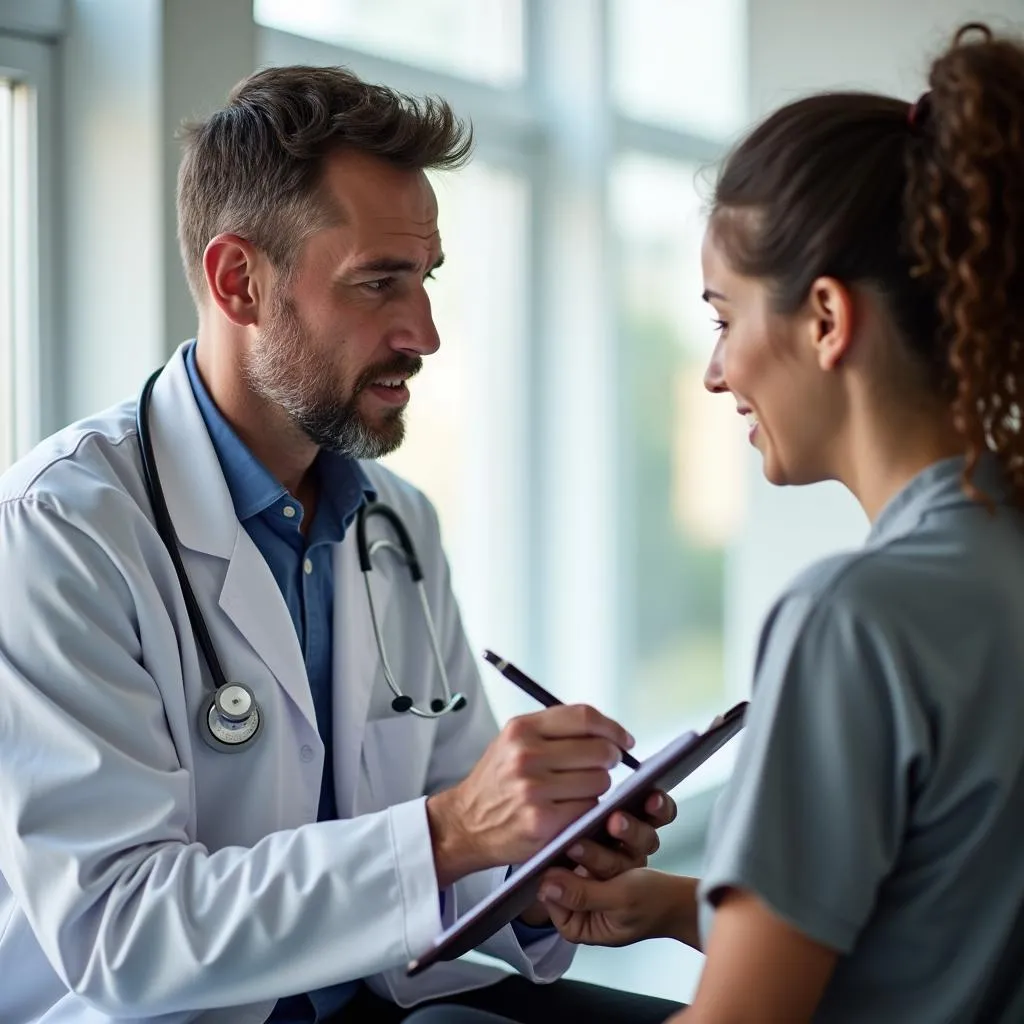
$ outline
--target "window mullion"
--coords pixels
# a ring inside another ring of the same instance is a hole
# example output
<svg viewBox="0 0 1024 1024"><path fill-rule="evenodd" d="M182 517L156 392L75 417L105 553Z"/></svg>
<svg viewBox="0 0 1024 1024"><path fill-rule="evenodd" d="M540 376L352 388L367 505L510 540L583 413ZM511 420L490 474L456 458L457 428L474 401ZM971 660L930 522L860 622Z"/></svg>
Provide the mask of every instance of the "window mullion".
<svg viewBox="0 0 1024 1024"><path fill-rule="evenodd" d="M538 198L536 295L538 313L533 384L538 392L531 445L534 468L534 558L539 574L531 590L537 597L542 671L565 701L587 700L613 711L620 653L615 618L619 571L616 487L618 412L615 396L614 308L609 286L607 223L607 174L611 145L607 87L607 24L604 0L561 0L556 4L539 1L529 7L535 97L543 116L548 144Z"/></svg>
<svg viewBox="0 0 1024 1024"><path fill-rule="evenodd" d="M13 171L14 158L13 105L13 86L9 81L0 79L0 470L9 465L14 455L13 357L15 316L14 261L14 194Z"/></svg>

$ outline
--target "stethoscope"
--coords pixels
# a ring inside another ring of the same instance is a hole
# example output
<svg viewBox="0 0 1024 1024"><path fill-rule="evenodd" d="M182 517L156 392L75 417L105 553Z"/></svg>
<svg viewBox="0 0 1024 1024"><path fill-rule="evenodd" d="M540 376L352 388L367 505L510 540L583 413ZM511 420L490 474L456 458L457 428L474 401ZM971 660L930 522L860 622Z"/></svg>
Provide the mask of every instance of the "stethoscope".
<svg viewBox="0 0 1024 1024"><path fill-rule="evenodd" d="M410 535L396 512L382 501L364 504L357 513L356 528L359 563L363 573L373 630L386 682L394 695L391 705L395 712L410 712L419 718L434 719L466 707L466 697L460 693L452 693L425 590L423 573ZM198 722L200 735L213 749L223 752L236 752L249 748L262 733L264 722L263 712L250 687L243 683L229 681L215 650L211 635L185 570L157 468L149 426L149 413L152 389L163 368L155 371L144 384L138 403L136 421L144 484L153 510L156 528L171 558L182 592L192 630L213 678L213 689L201 703ZM403 693L392 673L380 629L369 580L373 555L380 550L388 550L405 562L420 599L433 656L440 675L443 697L432 699L429 709L417 707L410 696ZM398 539L398 544L385 538L367 541L366 524L374 515L387 519Z"/></svg>

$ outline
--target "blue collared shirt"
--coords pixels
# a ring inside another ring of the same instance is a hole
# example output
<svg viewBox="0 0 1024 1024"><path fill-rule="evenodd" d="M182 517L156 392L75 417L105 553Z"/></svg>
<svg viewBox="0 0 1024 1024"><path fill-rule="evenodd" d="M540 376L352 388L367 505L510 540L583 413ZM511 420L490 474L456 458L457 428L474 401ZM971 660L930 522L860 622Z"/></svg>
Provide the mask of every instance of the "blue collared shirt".
<svg viewBox="0 0 1024 1024"><path fill-rule="evenodd" d="M315 515L305 537L300 531L304 508L250 451L218 409L198 373L194 343L186 349L185 360L190 382L222 469L238 519L264 557L286 601L304 658L319 730L326 751L318 811L318 821L337 818L333 769L332 691L333 545L341 542L363 503L376 500L376 495L364 471L356 461L321 450L314 465L319 473L320 493ZM309 1024L329 1018L354 995L360 983L350 982L279 1001L267 1024ZM532 928L516 920L512 926L523 946L553 933L550 927ZM442 914L445 900L443 892L439 894Z"/></svg>
<svg viewBox="0 0 1024 1024"><path fill-rule="evenodd" d="M319 730L326 751L317 820L337 818L333 769L332 702L332 625L334 590L332 562L333 546L340 543L362 504L376 497L368 479L357 461L321 450L314 465L319 475L320 490L317 508L305 536L299 531L305 514L302 506L248 449L214 403L198 372L194 342L186 351L185 360L190 382L222 469L238 519L264 557L285 599L303 654ZM293 1024L325 1020L353 996L360 983L351 982L280 1001L270 1019L273 1024Z"/></svg>

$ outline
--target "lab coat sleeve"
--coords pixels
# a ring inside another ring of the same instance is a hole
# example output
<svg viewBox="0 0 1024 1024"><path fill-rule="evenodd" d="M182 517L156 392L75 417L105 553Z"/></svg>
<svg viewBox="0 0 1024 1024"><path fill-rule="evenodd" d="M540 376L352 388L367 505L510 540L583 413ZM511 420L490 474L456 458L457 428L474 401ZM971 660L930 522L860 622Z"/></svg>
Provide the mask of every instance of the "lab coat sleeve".
<svg viewBox="0 0 1024 1024"><path fill-rule="evenodd" d="M97 514L110 548L54 506L30 498L0 502L0 869L52 965L68 988L110 1016L148 1017L171 1012L250 1004L354 979L402 965L424 947L440 926L423 799L350 820L307 825L269 835L250 848L229 847L212 852L189 838L194 806L191 775L180 762L168 720L174 716L172 685L162 686L143 663L147 628L134 609L153 606L153 595L133 591L155 584L137 568L148 523L126 497L120 510L115 499Z"/></svg>
<svg viewBox="0 0 1024 1024"><path fill-rule="evenodd" d="M420 549L433 553L436 563L425 570L425 578L433 581L432 607L439 610L438 619L439 638L453 692L461 691L469 698L466 709L440 718L435 751L428 780L428 792L436 792L455 784L468 774L498 730L481 683L479 672L464 631L457 602L452 590L450 569L439 540L439 528L433 507L425 502L428 517L427 528L432 533L431 542L420 545ZM559 978L570 966L576 947L554 934L538 939L524 949L510 924L480 946L480 951L502 960L533 981L548 982ZM469 876L455 885L448 896L453 905L445 911L457 916L465 912L505 881L509 868L503 866Z"/></svg>

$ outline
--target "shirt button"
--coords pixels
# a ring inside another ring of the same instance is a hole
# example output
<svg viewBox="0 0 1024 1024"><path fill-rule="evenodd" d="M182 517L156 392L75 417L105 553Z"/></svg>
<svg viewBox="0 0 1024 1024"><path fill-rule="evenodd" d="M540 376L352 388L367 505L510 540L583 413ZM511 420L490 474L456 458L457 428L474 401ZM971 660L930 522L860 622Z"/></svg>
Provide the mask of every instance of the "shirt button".
<svg viewBox="0 0 1024 1024"><path fill-rule="evenodd" d="M296 510L294 506L286 504L287 505L283 506L282 513L286 518L294 518L296 514Z"/></svg>
<svg viewBox="0 0 1024 1024"><path fill-rule="evenodd" d="M314 754L313 749L308 745L302 745L300 752L300 757L302 761L307 763L312 761Z"/></svg>
<svg viewBox="0 0 1024 1024"><path fill-rule="evenodd" d="M312 561L308 558L304 559L303 567L304 571L307 575L311 574L313 570L313 566Z"/></svg>

